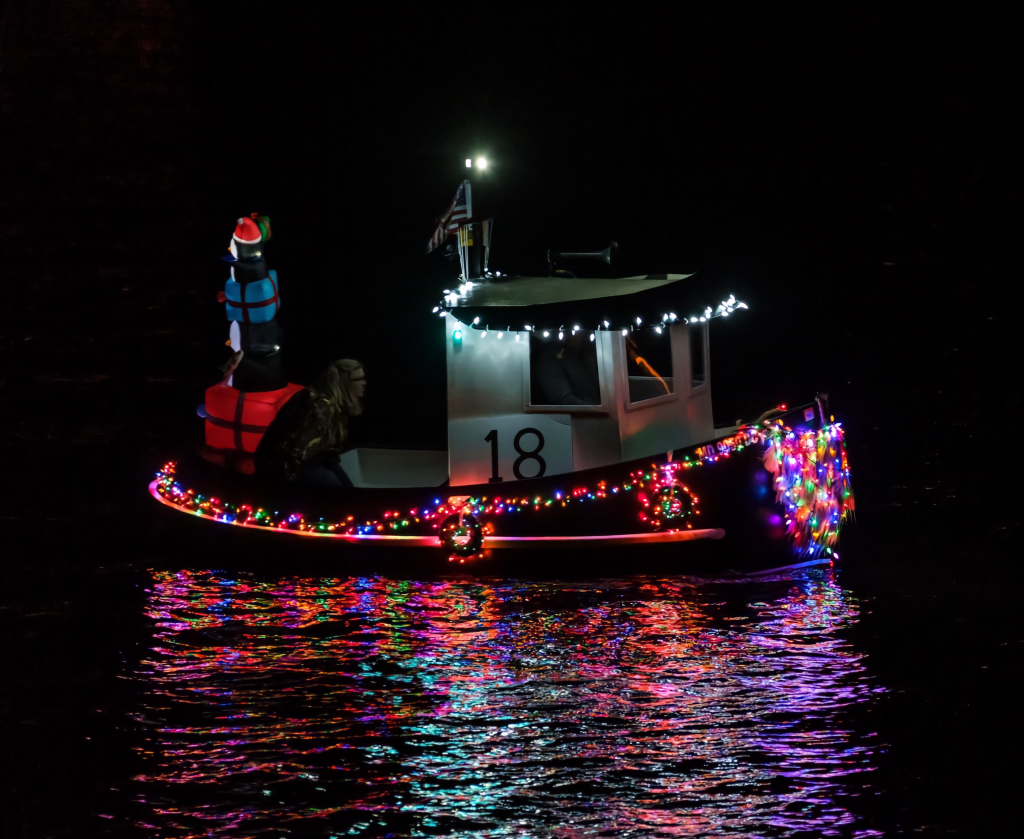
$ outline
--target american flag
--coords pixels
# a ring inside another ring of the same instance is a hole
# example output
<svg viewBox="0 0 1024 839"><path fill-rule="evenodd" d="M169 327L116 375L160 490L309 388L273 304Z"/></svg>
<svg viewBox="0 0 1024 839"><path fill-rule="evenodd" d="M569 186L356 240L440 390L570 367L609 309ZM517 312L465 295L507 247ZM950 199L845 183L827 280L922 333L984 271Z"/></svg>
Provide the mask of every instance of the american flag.
<svg viewBox="0 0 1024 839"><path fill-rule="evenodd" d="M437 219L437 226L431 239L427 246L426 252L429 253L440 245L449 234L453 233L472 218L472 201L471 186L469 180L464 180L460 185L455 196L442 216Z"/></svg>

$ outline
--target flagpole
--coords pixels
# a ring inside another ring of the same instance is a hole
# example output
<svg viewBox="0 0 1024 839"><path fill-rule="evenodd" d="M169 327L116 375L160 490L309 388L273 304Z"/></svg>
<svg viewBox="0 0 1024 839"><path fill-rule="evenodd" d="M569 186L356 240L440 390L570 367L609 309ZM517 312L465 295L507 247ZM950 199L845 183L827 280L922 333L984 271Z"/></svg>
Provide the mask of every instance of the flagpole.
<svg viewBox="0 0 1024 839"><path fill-rule="evenodd" d="M493 227L493 218L482 222L483 241L484 249L484 259L483 272L486 277L488 271L490 244Z"/></svg>
<svg viewBox="0 0 1024 839"><path fill-rule="evenodd" d="M462 277L464 281L469 279L468 262L468 249L465 244L466 235L465 234L465 226L460 226L457 231L460 265L462 272Z"/></svg>
<svg viewBox="0 0 1024 839"><path fill-rule="evenodd" d="M468 243L471 232L468 228L472 223L472 195L471 184L467 177L464 181L466 215L465 223L460 229L460 240L463 245L463 275L464 279L469 280L469 276L470 256Z"/></svg>
<svg viewBox="0 0 1024 839"><path fill-rule="evenodd" d="M472 223L472 196L471 183L468 179L464 179L465 195L466 217L465 224L459 228L460 240L460 254L464 280L470 280L469 276L470 256L468 242L471 235L471 230L467 229Z"/></svg>

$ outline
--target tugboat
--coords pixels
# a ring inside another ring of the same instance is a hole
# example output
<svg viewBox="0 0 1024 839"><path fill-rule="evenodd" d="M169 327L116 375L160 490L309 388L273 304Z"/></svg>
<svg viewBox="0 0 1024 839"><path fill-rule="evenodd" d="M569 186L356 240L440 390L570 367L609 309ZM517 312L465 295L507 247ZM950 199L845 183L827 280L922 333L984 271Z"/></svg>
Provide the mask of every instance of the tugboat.
<svg viewBox="0 0 1024 839"><path fill-rule="evenodd" d="M207 445L165 464L148 487L154 499L173 510L248 534L276 551L292 552L299 542L321 544L335 563L399 554L429 570L455 563L483 568L501 561L569 564L579 571L591 556L638 564L647 557L677 573L759 573L837 561L839 532L854 510L844 432L821 396L796 407L777 406L754 421L714 428L708 324L715 317L751 316L745 304L700 275L670 274L604 278L502 276L486 270L487 260L463 259L459 286L446 290L431 316L443 320L446 355L448 451L352 448L340 460L355 487L313 493L261 483L254 477L251 455L275 412L299 386L275 381L265 394L236 393L226 381L209 389L206 403L224 406L216 423L207 418ZM246 300L244 287L228 298ZM471 240L460 234L460 252Z"/></svg>

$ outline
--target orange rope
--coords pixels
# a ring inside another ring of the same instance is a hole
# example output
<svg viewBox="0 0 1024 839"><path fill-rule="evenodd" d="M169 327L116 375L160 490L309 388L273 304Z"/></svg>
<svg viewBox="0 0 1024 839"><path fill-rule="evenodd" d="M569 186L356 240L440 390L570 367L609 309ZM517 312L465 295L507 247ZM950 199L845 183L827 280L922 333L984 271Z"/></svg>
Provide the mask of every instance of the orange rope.
<svg viewBox="0 0 1024 839"><path fill-rule="evenodd" d="M646 360L638 356L635 359L638 365L641 365L647 369L653 377L659 381L665 389L667 393L671 393L671 390L667 384L657 373Z"/></svg>

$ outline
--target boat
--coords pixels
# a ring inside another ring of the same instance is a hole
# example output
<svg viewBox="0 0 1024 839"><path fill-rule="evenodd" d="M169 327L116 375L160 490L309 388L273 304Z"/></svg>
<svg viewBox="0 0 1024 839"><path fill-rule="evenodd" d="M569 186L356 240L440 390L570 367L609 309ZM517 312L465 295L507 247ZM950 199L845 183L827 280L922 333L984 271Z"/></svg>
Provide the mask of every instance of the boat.
<svg viewBox="0 0 1024 839"><path fill-rule="evenodd" d="M717 429L713 424L709 324L716 317L752 317L747 305L709 279L691 273L602 278L505 276L480 269L477 279L464 279L470 261L463 259L464 273L428 316L444 320L449 444L444 452L359 446L343 453L342 464L354 488L312 492L260 482L250 456L269 419L254 422L240 413L245 394L225 397L240 410L214 422L207 411L207 442L163 464L148 487L153 498L176 513L221 526L246 542L245 557L255 545L278 556L293 556L299 544L312 544L334 566L399 559L425 568L521 566L587 568L593 563L648 564L680 573L758 573L838 561L840 531L853 515L854 505L844 431L820 395L794 407L774 406L756 419ZM567 364L567 351L591 385L583 397L551 387L551 370ZM247 402L270 417L298 385ZM233 389L229 380L207 391L207 406Z"/></svg>

